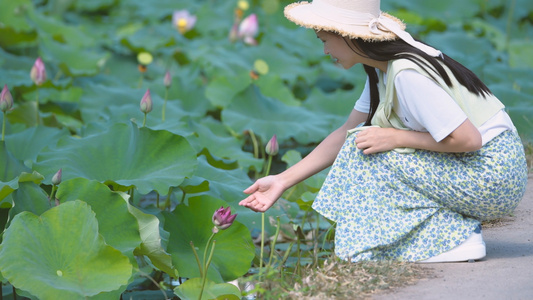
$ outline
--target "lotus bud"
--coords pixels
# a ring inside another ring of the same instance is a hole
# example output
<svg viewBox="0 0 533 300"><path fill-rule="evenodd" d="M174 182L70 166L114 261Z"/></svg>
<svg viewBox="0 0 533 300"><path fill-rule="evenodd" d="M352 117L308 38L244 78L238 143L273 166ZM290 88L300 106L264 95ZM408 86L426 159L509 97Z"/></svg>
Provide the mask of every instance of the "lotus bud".
<svg viewBox="0 0 533 300"><path fill-rule="evenodd" d="M242 38L246 44L254 45L258 44L257 43L254 38L257 35L259 27L258 24L258 20L256 14L251 14L243 20L242 21L239 26L238 34L239 38Z"/></svg>
<svg viewBox="0 0 533 300"><path fill-rule="evenodd" d="M218 232L219 229L224 230L231 226L233 222L237 216L237 214L231 215L231 208L229 207L225 208L224 209L222 205L221 208L215 211L212 218L212 221L215 226L213 229L214 233Z"/></svg>
<svg viewBox="0 0 533 300"><path fill-rule="evenodd" d="M152 111L152 98L151 100L150 90L148 89L142 98L142 99L140 103L140 111L146 114Z"/></svg>
<svg viewBox="0 0 533 300"><path fill-rule="evenodd" d="M279 151L279 144L278 144L276 135L272 135L274 136L270 139L265 148L266 153L271 156L272 156L276 155Z"/></svg>
<svg viewBox="0 0 533 300"><path fill-rule="evenodd" d="M0 110L3 112L5 112L11 109L13 105L13 99L11 94L7 86L8 85L4 85L0 95Z"/></svg>
<svg viewBox="0 0 533 300"><path fill-rule="evenodd" d="M186 32L191 30L194 26L196 22L196 16L192 15L186 10L180 10L174 12L172 18L172 22L174 26L176 26L177 30L182 34L186 33Z"/></svg>
<svg viewBox="0 0 533 300"><path fill-rule="evenodd" d="M56 174L52 177L52 184L55 185L59 185L61 183L62 175L62 169L59 169Z"/></svg>
<svg viewBox="0 0 533 300"><path fill-rule="evenodd" d="M169 88L171 85L172 81L172 77L169 71L168 70L165 74L164 79L164 84L166 88Z"/></svg>
<svg viewBox="0 0 533 300"><path fill-rule="evenodd" d="M30 77L35 84L39 86L43 84L46 80L46 71L45 66L41 58L39 57L38 57L35 62L30 72Z"/></svg>

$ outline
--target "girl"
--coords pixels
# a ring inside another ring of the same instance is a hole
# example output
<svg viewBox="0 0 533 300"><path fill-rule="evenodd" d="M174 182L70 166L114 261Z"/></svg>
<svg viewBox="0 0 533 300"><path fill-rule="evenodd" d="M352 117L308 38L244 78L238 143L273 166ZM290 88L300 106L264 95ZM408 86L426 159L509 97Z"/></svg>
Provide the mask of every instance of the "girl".
<svg viewBox="0 0 533 300"><path fill-rule="evenodd" d="M332 165L324 184L313 204L315 210L336 223L335 252L339 257L353 261L386 259L419 262L450 262L482 259L486 253L480 227L481 221L500 217L512 212L524 194L527 180L527 171L523 146L514 126L503 105L471 71L434 48L413 39L399 19L380 11L380 0L316 0L291 4L285 8L285 17L298 25L315 30L317 37L324 43L324 53L331 56L345 69L362 63L368 76L364 90L344 125L333 132L300 162L280 174L261 178L243 192L250 195L239 203L255 211L265 211L275 203L285 190Z"/></svg>

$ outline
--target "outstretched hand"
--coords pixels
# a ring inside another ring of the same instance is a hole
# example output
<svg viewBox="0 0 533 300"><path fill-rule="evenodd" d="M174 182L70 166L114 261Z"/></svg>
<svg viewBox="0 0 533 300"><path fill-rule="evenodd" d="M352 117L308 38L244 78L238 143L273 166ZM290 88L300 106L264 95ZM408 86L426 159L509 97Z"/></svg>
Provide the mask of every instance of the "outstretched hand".
<svg viewBox="0 0 533 300"><path fill-rule="evenodd" d="M286 189L280 181L277 176L268 176L259 179L251 186L244 190L244 193L251 195L239 202L239 205L249 208L257 212L264 212L270 208L281 196Z"/></svg>

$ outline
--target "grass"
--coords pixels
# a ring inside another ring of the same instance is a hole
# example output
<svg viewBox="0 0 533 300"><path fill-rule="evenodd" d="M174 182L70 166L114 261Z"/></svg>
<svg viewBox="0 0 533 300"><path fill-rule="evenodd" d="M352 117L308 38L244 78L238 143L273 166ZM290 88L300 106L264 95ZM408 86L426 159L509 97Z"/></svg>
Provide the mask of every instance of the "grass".
<svg viewBox="0 0 533 300"><path fill-rule="evenodd" d="M386 261L374 262L368 261L353 263L332 257L323 262L320 267L314 268L310 265L298 270L291 272L286 269L280 270L273 270L267 274L261 284L256 284L254 291L254 297L250 299L328 299L367 299L373 294L383 291L389 291L394 288L413 284L421 278L428 278L432 272L420 265L413 263ZM253 282L253 276L247 282Z"/></svg>

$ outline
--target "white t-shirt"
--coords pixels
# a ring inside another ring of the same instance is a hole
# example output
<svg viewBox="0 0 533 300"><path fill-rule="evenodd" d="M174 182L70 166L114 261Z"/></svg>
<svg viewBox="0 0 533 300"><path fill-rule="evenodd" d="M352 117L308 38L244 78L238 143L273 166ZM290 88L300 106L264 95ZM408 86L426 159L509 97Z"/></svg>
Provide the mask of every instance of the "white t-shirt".
<svg viewBox="0 0 533 300"><path fill-rule="evenodd" d="M396 75L395 84L399 106L394 108L396 113L406 127L419 132L429 132L436 141L439 142L451 133L467 119L466 115L452 97L433 81L425 76L413 70L403 70ZM503 109L478 128L482 136L482 144L484 145L489 141L505 130L516 130L508 114ZM370 109L370 92L368 78L364 89L359 99L356 101L354 109L364 113L368 113ZM386 73L383 80L386 82Z"/></svg>

